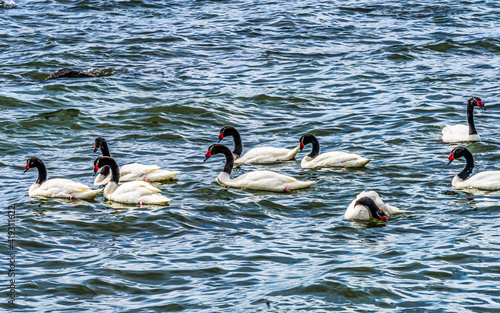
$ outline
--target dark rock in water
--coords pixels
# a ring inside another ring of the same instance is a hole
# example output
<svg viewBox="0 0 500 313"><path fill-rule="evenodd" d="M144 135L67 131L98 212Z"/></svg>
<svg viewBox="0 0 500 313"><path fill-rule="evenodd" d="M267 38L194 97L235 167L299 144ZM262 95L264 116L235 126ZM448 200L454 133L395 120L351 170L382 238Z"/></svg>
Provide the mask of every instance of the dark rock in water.
<svg viewBox="0 0 500 313"><path fill-rule="evenodd" d="M120 71L119 70L111 69L90 69L82 71L77 71L66 68L61 69L57 70L49 76L46 80L54 79L59 78L80 78L97 77L101 77L110 76Z"/></svg>

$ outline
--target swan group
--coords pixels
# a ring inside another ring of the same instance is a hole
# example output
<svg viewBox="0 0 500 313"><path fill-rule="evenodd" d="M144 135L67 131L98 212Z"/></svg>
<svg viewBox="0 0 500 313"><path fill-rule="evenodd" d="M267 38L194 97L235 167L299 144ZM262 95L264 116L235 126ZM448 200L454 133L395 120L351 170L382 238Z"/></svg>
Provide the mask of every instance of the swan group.
<svg viewBox="0 0 500 313"><path fill-rule="evenodd" d="M218 143L210 145L206 153L204 162L214 155L221 154L225 155L225 166L216 179L219 184L230 187L265 191L290 193L294 190L309 188L316 180L297 180L296 178L268 170L251 171L231 179L232 167L254 163L261 164L294 160L297 154L302 151L310 143L312 147L311 152L302 159L300 165L304 169L316 169L325 167L362 168L373 160L359 155L340 151L333 151L321 153L318 139L312 134L308 133L300 136L299 145L291 149L262 146L251 149L243 154L243 147L240 133L233 126L225 126L219 131ZM83 184L62 178L47 179L47 170L42 160L35 157L29 158L25 166L25 172L32 168L38 168L38 179L29 189L28 196L35 197L78 199L93 199L102 191L105 199L117 202L142 206L146 204L167 205L170 199L160 193L160 189L149 183L177 179L178 172L161 169L157 165L130 164L119 167L115 159L111 158L106 140L101 137L95 138L94 153L101 149L102 156L94 160L94 175L101 171L94 181L94 185L105 185L100 189L93 189ZM500 171L487 171L472 175L474 160L471 152L466 147L458 146L448 155L449 163L462 157L466 160L466 167L452 179L452 187L459 189L478 189L490 191L500 190ZM385 222L395 214L406 212L384 203L377 191L363 191L347 207L344 218L348 220L379 220ZM442 142L480 141L473 121L473 111L476 106L484 109L484 102L478 97L471 97L467 104L467 115L468 125L446 126L442 132ZM219 143L227 136L233 137L234 145L233 151Z"/></svg>

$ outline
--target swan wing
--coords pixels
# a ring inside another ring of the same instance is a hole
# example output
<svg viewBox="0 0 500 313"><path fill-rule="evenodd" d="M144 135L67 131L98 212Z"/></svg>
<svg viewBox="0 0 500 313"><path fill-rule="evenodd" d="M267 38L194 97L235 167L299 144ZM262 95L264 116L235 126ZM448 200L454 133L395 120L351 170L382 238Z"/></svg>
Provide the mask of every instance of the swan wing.
<svg viewBox="0 0 500 313"><path fill-rule="evenodd" d="M223 172L218 178L218 181L223 184L233 187L244 188L256 190L261 190L279 192L284 192L286 187L292 190L304 188L311 186L316 181L299 181L292 177L280 174L270 171L256 171L244 174L234 179L230 179L229 175Z"/></svg>
<svg viewBox="0 0 500 313"><path fill-rule="evenodd" d="M456 175L453 180L452 185L457 188L473 188L477 189L494 191L495 190L500 190L500 171L485 171L487 172L482 172L475 175L466 180L462 180Z"/></svg>
<svg viewBox="0 0 500 313"><path fill-rule="evenodd" d="M290 149L269 147L259 147L250 150L240 157L235 160L235 164L263 163L269 163L276 162L280 160L285 161L294 159L295 155L298 153L299 147L291 150Z"/></svg>
<svg viewBox="0 0 500 313"><path fill-rule="evenodd" d="M309 156L304 157L301 164L302 168L332 167L363 167L373 159L364 158L356 154L347 153L343 152L328 152L319 155L314 158L310 158Z"/></svg>
<svg viewBox="0 0 500 313"><path fill-rule="evenodd" d="M95 197L102 189L95 190L83 184L67 179L57 178L47 180L41 184L34 184L30 189L29 195L33 197L45 197L66 198L70 198L72 195L74 198L87 199L91 199ZM33 188L35 185L38 188Z"/></svg>
<svg viewBox="0 0 500 313"><path fill-rule="evenodd" d="M477 134L473 135L469 135L469 127L466 125L447 125L442 131L442 138L443 142L453 142L476 141L480 141L480 136Z"/></svg>
<svg viewBox="0 0 500 313"><path fill-rule="evenodd" d="M145 165L137 163L132 163L134 164L128 164L120 167L120 176L124 176L130 174L136 175L139 176L146 175L158 169L159 169L159 167L155 165Z"/></svg>
<svg viewBox="0 0 500 313"><path fill-rule="evenodd" d="M131 181L118 186L113 192L107 195L108 199L113 201L132 204L137 204L141 202L145 204L155 204L162 205L167 204L170 200L166 197L160 194L160 190L148 183L143 181Z"/></svg>

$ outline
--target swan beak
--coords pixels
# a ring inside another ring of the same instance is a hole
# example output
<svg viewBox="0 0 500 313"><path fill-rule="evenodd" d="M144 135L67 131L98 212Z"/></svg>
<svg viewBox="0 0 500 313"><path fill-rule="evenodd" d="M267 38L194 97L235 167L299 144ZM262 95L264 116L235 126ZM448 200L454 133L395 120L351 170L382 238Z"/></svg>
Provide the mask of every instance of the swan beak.
<svg viewBox="0 0 500 313"><path fill-rule="evenodd" d="M94 149L94 153L97 152L98 148L99 149L95 144Z"/></svg>
<svg viewBox="0 0 500 313"><path fill-rule="evenodd" d="M450 153L449 158L448 156L449 161L447 165L447 166L455 159L453 153Z"/></svg>
<svg viewBox="0 0 500 313"><path fill-rule="evenodd" d="M220 143L224 137L224 136L221 132L218 136L219 139L217 143Z"/></svg>
<svg viewBox="0 0 500 313"><path fill-rule="evenodd" d="M380 209L378 209L376 213L378 218L384 222L385 222L389 219L386 216L384 211Z"/></svg>
<svg viewBox="0 0 500 313"><path fill-rule="evenodd" d="M299 152L300 154L303 150L304 146L305 146L303 142L300 142L300 143L299 147L300 145Z"/></svg>
<svg viewBox="0 0 500 313"><path fill-rule="evenodd" d="M211 151L209 149L205 155L206 157L203 162L205 162L209 159L211 155Z"/></svg>
<svg viewBox="0 0 500 313"><path fill-rule="evenodd" d="M25 169L23 172L24 173L28 171L30 167L28 166L30 165L26 164Z"/></svg>
<svg viewBox="0 0 500 313"><path fill-rule="evenodd" d="M486 110L485 105L483 101L478 101L477 103L477 107L478 106L484 110Z"/></svg>
<svg viewBox="0 0 500 313"><path fill-rule="evenodd" d="M98 172L99 168L98 165L95 165L94 167L94 171L92 176L94 177Z"/></svg>

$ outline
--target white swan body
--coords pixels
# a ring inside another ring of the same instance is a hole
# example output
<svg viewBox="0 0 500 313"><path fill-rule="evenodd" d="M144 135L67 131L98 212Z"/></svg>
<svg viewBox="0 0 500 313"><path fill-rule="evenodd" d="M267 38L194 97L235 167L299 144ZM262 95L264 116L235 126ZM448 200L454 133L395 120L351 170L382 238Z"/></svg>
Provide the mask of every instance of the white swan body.
<svg viewBox="0 0 500 313"><path fill-rule="evenodd" d="M177 180L177 176L178 172L170 171L161 169L155 165L145 165L136 163L120 166L120 182L134 181L145 180L143 181L155 182L171 180ZM112 177L111 174L107 175L102 175L100 172L96 177L94 181L94 185L105 185L110 182Z"/></svg>
<svg viewBox="0 0 500 313"><path fill-rule="evenodd" d="M131 204L148 204L165 205L169 203L170 199L160 194L160 190L148 183L143 181L136 181L126 182L120 185L118 184L120 177L119 168L115 160L110 157L99 157L94 162L94 174L98 172L100 168L107 166L111 169L111 180L104 189L104 197L105 199L117 202Z"/></svg>
<svg viewBox="0 0 500 313"><path fill-rule="evenodd" d="M292 190L306 188L315 183L315 181L300 181L292 177L280 174L270 171L255 171L247 173L233 179L229 178L233 167L234 158L232 152L226 146L219 144L215 144L210 146L207 152L205 161L211 156L222 152L226 158L226 163L223 170L217 177L217 182L230 187L243 188L255 190L271 191L276 192L289 192Z"/></svg>
<svg viewBox="0 0 500 313"><path fill-rule="evenodd" d="M485 171L487 172L482 172L472 176L465 180L461 179L457 174L452 181L452 186L459 189L465 189L469 188L485 190L492 191L500 190L500 171Z"/></svg>
<svg viewBox="0 0 500 313"><path fill-rule="evenodd" d="M313 158L306 156L302 159L301 163L301 167L304 168L333 167L363 167L373 159L364 158L356 154L352 154L343 152L326 152L328 153L319 154Z"/></svg>
<svg viewBox="0 0 500 313"><path fill-rule="evenodd" d="M350 204L347 209L345 213L344 218L350 220L363 220L367 221L374 218L372 214L369 209L365 206L360 204L356 205L356 202L363 197L367 197L373 200L378 208L380 208L388 217L392 217L393 214L398 214L408 212L399 209L399 208L384 203L378 193L374 191L364 191L359 194Z"/></svg>
<svg viewBox="0 0 500 313"><path fill-rule="evenodd" d="M235 147L233 151L234 159L234 165L240 166L238 165L253 163L269 163L293 160L297 154L300 147L298 147L291 149L268 147L259 147L251 149L242 155L243 148L240 134L233 126L227 126L222 128L218 137L220 142L225 136L232 136L234 141Z"/></svg>
<svg viewBox="0 0 500 313"><path fill-rule="evenodd" d="M55 178L44 181L42 184L34 183L29 189L29 197L46 197L55 198L88 199L92 199L96 197L103 189L99 189L95 190L83 184L67 179L58 178Z"/></svg>
<svg viewBox="0 0 500 313"><path fill-rule="evenodd" d="M293 160L297 154L299 150L299 146L295 147L297 148L291 149L268 147L262 147L254 148L248 151L240 157L236 157L233 164L237 165L253 163L271 163L279 161L286 161Z"/></svg>
<svg viewBox="0 0 500 313"><path fill-rule="evenodd" d="M299 181L295 178L270 171L254 171L239 176L233 179L231 179L229 174L225 172L221 172L217 178L218 183L231 187L242 188L256 190L279 192L283 192L289 190L293 190L307 188L316 182L314 181Z"/></svg>
<svg viewBox="0 0 500 313"><path fill-rule="evenodd" d="M157 182L171 180L177 180L177 176L178 172L163 170L155 165L145 165L137 163L125 165L119 169L120 175L120 182L143 180L147 182ZM94 180L94 185L106 185L113 179L108 169L103 168ZM110 156L108 146L106 140L101 137L95 139L94 153L100 148L103 156Z"/></svg>
<svg viewBox="0 0 500 313"><path fill-rule="evenodd" d="M443 142L453 143L454 142L474 142L481 141L480 137L476 130L474 122L474 108L477 106L485 110L484 104L479 97L473 97L468 100L467 107L467 117L468 125L447 125L442 131L442 138Z"/></svg>
<svg viewBox="0 0 500 313"><path fill-rule="evenodd" d="M442 138L443 142L453 143L454 142L465 142L463 141L474 142L481 141L479 134L475 134L469 135L469 127L466 125L447 125L442 131Z"/></svg>
<svg viewBox="0 0 500 313"><path fill-rule="evenodd" d="M160 194L160 190L148 183L143 181L133 181L118 185L112 181L105 186L103 194L105 199L117 202L129 204L145 204L166 205L169 203L170 199Z"/></svg>
<svg viewBox="0 0 500 313"><path fill-rule="evenodd" d="M305 145L312 143L312 149L311 153L303 158L301 162L301 168L337 167L363 167L374 159L367 159L356 154L352 154L343 152L329 152L321 154L319 153L320 147L318 140L313 134L305 134L300 139L299 152L301 152Z"/></svg>
<svg viewBox="0 0 500 313"><path fill-rule="evenodd" d="M104 189L94 190L83 184L67 179L59 178L55 178L47 180L47 170L42 160L38 158L34 157L29 159L25 167L25 172L34 167L38 169L38 179L29 189L29 196L34 197L60 198L79 199L92 199Z"/></svg>

